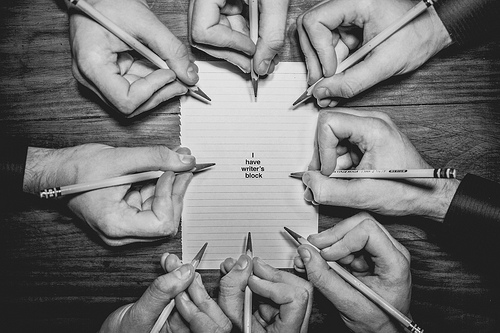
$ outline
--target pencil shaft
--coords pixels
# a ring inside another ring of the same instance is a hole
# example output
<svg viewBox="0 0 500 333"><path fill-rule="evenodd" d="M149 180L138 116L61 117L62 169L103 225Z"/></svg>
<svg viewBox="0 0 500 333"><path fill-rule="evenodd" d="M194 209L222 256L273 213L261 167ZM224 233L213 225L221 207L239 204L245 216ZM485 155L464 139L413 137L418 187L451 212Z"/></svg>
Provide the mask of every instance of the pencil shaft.
<svg viewBox="0 0 500 333"><path fill-rule="evenodd" d="M258 41L259 22L258 19L258 0L249 0L249 20L250 38L256 45ZM257 97L258 85L259 75L255 72L254 67L254 61L252 56L250 65L251 67L251 75L252 85L254 92L254 96Z"/></svg>
<svg viewBox="0 0 500 333"><path fill-rule="evenodd" d="M165 171L150 171L141 173L133 174L111 178L98 181L77 184L46 189L42 190L40 193L40 198L52 198L67 195L75 194L98 189L109 187L135 183L159 178ZM208 164L202 164L196 165L194 169L190 170L192 172L197 172L201 171L209 166L214 165L212 162Z"/></svg>
<svg viewBox="0 0 500 333"><path fill-rule="evenodd" d="M336 73L343 72L363 59L366 55L392 35L421 14L430 6L432 5L432 1L428 0L423 0L412 8L404 15L378 34L350 56L338 66ZM307 89L305 93L293 104L297 106L305 101L312 96L313 91L318 83L319 83L325 78L322 77Z"/></svg>
<svg viewBox="0 0 500 333"><path fill-rule="evenodd" d="M251 289L247 286L245 287L244 304L244 308L243 329L243 333L251 333L252 315L252 309L253 297ZM247 241L246 254L252 258L253 258L253 248L251 234L249 231Z"/></svg>
<svg viewBox="0 0 500 333"><path fill-rule="evenodd" d="M155 53L108 18L97 10L90 4L83 0L70 0L70 2L113 34L156 66L161 69L170 69L165 61ZM193 96L199 98L200 94L204 98L209 99L197 86L186 86L191 94Z"/></svg>
<svg viewBox="0 0 500 333"><path fill-rule="evenodd" d="M411 169L389 170L336 170L328 177L333 178L350 178L393 179L423 178L438 178L451 179L456 178L456 169L450 168L442 168L438 169ZM301 179L304 172L296 172L291 174L292 177Z"/></svg>

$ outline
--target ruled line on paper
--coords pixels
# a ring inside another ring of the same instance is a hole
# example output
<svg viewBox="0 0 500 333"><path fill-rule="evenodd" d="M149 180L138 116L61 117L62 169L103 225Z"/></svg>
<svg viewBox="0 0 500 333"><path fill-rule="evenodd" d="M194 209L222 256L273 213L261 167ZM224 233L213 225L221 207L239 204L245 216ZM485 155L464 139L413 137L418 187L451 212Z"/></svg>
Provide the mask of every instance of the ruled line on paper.
<svg viewBox="0 0 500 333"><path fill-rule="evenodd" d="M199 161L216 162L216 167L194 176L185 196L182 219L182 246L183 258L192 258L204 242L210 242L199 269L218 269L221 262L228 257L238 258L244 251L247 232L251 232L254 246L254 253L275 267L292 267L296 250L295 243L283 232L283 226L289 226L304 235L318 232L318 209L302 200L304 188L301 182L289 177L290 172L307 168L312 152L318 110L312 106L304 105L294 110L289 107L296 96L301 94L307 88L305 66L301 63L280 63L275 73L260 81L258 101L254 101L251 83L246 76L239 73L230 65L224 63L197 62L199 73L205 92L212 97L212 104L203 104L191 99L181 98L181 144L189 148Z"/></svg>

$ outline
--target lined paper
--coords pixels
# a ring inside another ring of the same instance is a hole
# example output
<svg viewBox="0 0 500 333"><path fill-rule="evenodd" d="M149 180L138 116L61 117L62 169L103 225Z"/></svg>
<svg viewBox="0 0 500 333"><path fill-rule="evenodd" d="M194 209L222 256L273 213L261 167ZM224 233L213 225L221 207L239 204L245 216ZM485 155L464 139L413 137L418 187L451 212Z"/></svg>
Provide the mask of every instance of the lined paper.
<svg viewBox="0 0 500 333"><path fill-rule="evenodd" d="M303 63L280 63L274 74L259 80L258 100L255 100L249 76L239 72L231 65L221 62L197 62L200 78L200 86L212 99L212 104L205 104L191 97L181 98L181 144L190 148L198 163L215 162L217 166L194 176L185 196L182 218L182 251L184 260L193 258L205 241L210 244L198 269L218 269L221 262L228 257L238 258L244 251L247 233L252 232L253 253L275 267L286 268L293 267L293 258L296 254L296 244L283 230L284 225L305 236L318 231L318 208L309 204L303 198L304 187L301 181L288 176L291 172L306 170L312 154L318 110L310 103L291 110L292 102L306 90L306 71Z"/></svg>

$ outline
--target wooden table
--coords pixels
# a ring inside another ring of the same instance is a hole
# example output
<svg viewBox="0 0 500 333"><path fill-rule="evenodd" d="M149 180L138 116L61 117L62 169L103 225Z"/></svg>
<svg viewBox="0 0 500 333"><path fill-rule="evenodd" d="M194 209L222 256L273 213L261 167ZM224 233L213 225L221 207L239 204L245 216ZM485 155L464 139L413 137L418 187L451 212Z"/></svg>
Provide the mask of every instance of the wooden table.
<svg viewBox="0 0 500 333"><path fill-rule="evenodd" d="M106 247L89 227L71 215L62 205L29 197L23 201L0 209L1 311L0 332L25 332L34 330L44 332L96 332L107 315L120 305L136 300L155 277L162 273L158 260L163 252L180 253L180 234L166 241L115 248ZM163 143L173 147L179 144L178 100L174 100L137 119L123 120L86 89L80 86L72 76L67 17L62 0L52 1L3 0L0 4L0 132L2 136L29 139L33 146L60 147L96 142L119 146L131 146ZM500 176L500 41L493 33L491 42L462 50L450 49L435 57L416 72L388 80L344 104L361 109L387 111L432 165L453 167L498 181ZM412 256L413 292L412 313L416 321L430 332L497 332L500 311L497 282L473 265L444 248L441 227L423 219L391 219L387 227L410 251ZM156 15L187 44L186 16L188 0L149 1ZM317 293L310 332L343 332L342 326L335 309ZM290 8L289 25L283 61L302 61L294 27L297 15L312 5L305 0L293 0ZM350 210L321 207L320 229L328 228L340 217L354 214ZM211 271L202 274L207 287L213 296L217 295L219 272ZM192 50L198 60L208 60L205 54Z"/></svg>

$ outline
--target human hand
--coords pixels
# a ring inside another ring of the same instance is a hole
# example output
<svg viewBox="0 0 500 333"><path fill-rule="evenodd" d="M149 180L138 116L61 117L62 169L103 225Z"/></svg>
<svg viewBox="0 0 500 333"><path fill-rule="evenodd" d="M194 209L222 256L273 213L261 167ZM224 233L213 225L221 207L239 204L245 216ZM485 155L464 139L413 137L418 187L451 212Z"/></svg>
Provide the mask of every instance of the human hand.
<svg viewBox="0 0 500 333"><path fill-rule="evenodd" d="M309 166L309 171L305 173L302 179L307 188L304 195L305 200L309 202L367 210L386 215L404 216L409 215L417 215L427 217L442 222L460 181L453 179L418 179L396 180L370 179L337 179L328 177L334 170L357 169L425 169L432 168L421 156L405 135L401 132L387 115L381 112L358 111L344 108L336 108L332 110L322 110L319 115L313 158Z"/></svg>
<svg viewBox="0 0 500 333"><path fill-rule="evenodd" d="M167 332L173 332L214 333L227 333L231 331L232 327L231 322L213 299L208 294L203 284L200 274L196 273L193 281L186 291L179 294L175 299L176 305L175 309L169 317ZM162 256L161 263L165 271L170 272L174 271L183 264L176 255L166 253Z"/></svg>
<svg viewBox="0 0 500 333"><path fill-rule="evenodd" d="M185 290L192 284L195 274L193 266L189 264L184 264L173 271L159 277L152 283L138 301L121 307L107 317L100 330L101 333L111 333L115 332L124 333L149 333L153 327L160 314L169 303L173 299Z"/></svg>
<svg viewBox="0 0 500 333"><path fill-rule="evenodd" d="M247 19L243 14L244 0L191 0L189 11L189 35L193 46L217 58L224 59L240 68L243 72L247 73L251 72L250 61L253 55L255 73L263 75L272 73L279 62L278 54L284 44L286 23L289 0L259 1L259 38L256 45L250 39Z"/></svg>
<svg viewBox="0 0 500 333"><path fill-rule="evenodd" d="M144 59L137 59L130 53L131 48L102 26L76 9L70 7L70 41L73 57L73 74L80 83L93 91L105 102L112 105L127 117L132 117L155 107L162 102L187 92L186 86L175 80L177 78L187 85L194 85L198 80L198 69L189 55L188 50L150 10L145 0L123 0L118 3L113 0L85 0L116 24L147 46L161 58L165 60L170 69L159 69L148 61Z"/></svg>
<svg viewBox="0 0 500 333"><path fill-rule="evenodd" d="M138 172L159 170L166 171L157 181L133 186L129 184L90 191L69 197L68 206L77 216L88 223L108 245L117 246L137 242L151 241L176 234L181 215L184 195L193 174L189 172L195 165L195 159L185 147L174 152L163 146L127 148L115 148L100 144L87 144L79 146L61 149L28 148L28 152L24 182L24 191L36 194L42 189L105 179ZM175 176L174 172L184 172Z"/></svg>
<svg viewBox="0 0 500 333"><path fill-rule="evenodd" d="M336 261L342 265L362 282L410 319L411 288L410 255L407 249L392 237L386 229L366 213L361 213L338 223L332 228L318 234L309 236L308 241L321 249L320 253L308 245L301 245L298 249L299 256L295 258L294 263L297 271L306 271L310 282L322 292L333 304L339 311L343 320L349 329L355 332L405 332L404 328L378 306L365 297L333 271L329 267L326 261Z"/></svg>
<svg viewBox="0 0 500 333"><path fill-rule="evenodd" d="M271 301L259 305L258 310L254 312L252 320L252 332L307 332L312 307L313 291L312 285L306 281L290 273L275 269L258 258L251 259L246 255L241 255L237 262L234 258L227 258L221 265L221 272L226 275L221 279L219 300L219 304L234 325L242 329L243 321L243 310L245 287L248 285L252 292Z"/></svg>
<svg viewBox="0 0 500 333"><path fill-rule="evenodd" d="M323 76L326 78L316 86L313 93L320 107L335 106L340 98L350 98L384 80L392 76L406 73L416 69L441 50L451 44L451 38L433 7L429 7L425 12L402 28L367 55L365 59L344 72L334 75L338 65L335 50L336 43L341 39L352 51L365 44L398 19L414 6L415 2L408 0L332 0L319 3L298 17L297 22L300 44L305 57L308 70L308 82L310 86Z"/></svg>

